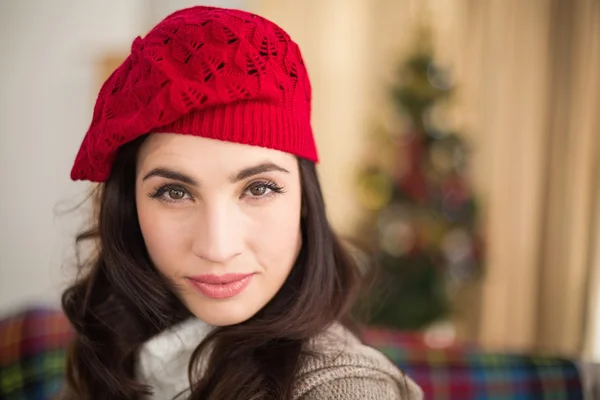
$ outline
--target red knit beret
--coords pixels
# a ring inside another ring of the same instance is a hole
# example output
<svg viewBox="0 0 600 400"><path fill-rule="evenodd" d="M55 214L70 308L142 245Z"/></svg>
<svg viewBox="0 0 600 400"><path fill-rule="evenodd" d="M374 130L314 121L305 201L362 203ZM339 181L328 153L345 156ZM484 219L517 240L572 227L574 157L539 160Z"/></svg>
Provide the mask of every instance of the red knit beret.
<svg viewBox="0 0 600 400"><path fill-rule="evenodd" d="M318 158L310 121L311 88L307 72L299 48L283 30L270 21L250 13L236 10L199 6L178 11L168 16L150 31L144 38L138 37L133 42L130 55L111 75L103 85L98 96L91 123L80 148L71 172L71 179L100 182L108 179L115 155L120 146L144 134L156 132L188 134L280 150L317 162Z"/></svg>

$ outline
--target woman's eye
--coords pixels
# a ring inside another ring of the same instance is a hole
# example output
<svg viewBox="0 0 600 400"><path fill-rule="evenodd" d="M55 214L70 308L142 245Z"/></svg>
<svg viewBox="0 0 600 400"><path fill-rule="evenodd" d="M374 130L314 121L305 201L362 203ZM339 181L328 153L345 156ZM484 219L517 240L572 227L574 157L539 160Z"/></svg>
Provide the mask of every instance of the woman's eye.
<svg viewBox="0 0 600 400"><path fill-rule="evenodd" d="M253 198L262 198L281 193L283 192L283 188L279 186L273 182L259 182L253 184L247 188L245 193L249 196Z"/></svg>
<svg viewBox="0 0 600 400"><path fill-rule="evenodd" d="M166 202L180 202L192 197L187 190L183 188L178 186L165 185L158 188L153 192L149 194L150 197Z"/></svg>

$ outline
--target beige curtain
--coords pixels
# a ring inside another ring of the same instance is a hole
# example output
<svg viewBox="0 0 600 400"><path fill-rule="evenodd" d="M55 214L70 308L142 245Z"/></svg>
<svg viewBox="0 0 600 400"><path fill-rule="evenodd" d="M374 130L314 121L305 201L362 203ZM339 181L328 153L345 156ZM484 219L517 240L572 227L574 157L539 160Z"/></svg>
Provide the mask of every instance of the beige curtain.
<svg viewBox="0 0 600 400"><path fill-rule="evenodd" d="M477 336L483 344L492 349L536 350L580 356L584 342L587 302L592 261L593 217L598 211L597 185L600 136L600 2L594 0L562 1L488 1L460 0L461 9L455 55L465 94L464 120L476 144L477 183L485 201L488 249L487 276L481 288L481 306Z"/></svg>
<svg viewBox="0 0 600 400"><path fill-rule="evenodd" d="M587 308L586 321L585 344L583 356L587 359L596 361L600 360L600 211L596 207L595 214L595 228L593 233L592 250L592 269L589 281L589 303ZM596 191L596 199L600 199L600 184L597 184ZM596 166L597 176L600 176L600 163Z"/></svg>
<svg viewBox="0 0 600 400"><path fill-rule="evenodd" d="M552 31L552 42L557 44L550 65L556 65L550 82L556 82L549 99L548 137L549 155L544 207L545 209L541 252L541 291L537 334L540 347L554 349L568 353L580 353L584 342L585 318L587 291L598 289L587 285L592 265L593 217L600 209L595 189L600 179L598 172L600 133L600 7L599 1L582 0L573 2L553 2L553 25L559 29Z"/></svg>

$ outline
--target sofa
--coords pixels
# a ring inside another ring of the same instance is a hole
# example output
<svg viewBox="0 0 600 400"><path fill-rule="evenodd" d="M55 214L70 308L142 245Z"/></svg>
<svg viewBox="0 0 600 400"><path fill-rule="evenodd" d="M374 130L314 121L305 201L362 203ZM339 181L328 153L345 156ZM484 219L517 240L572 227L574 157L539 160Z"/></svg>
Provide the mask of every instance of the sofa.
<svg viewBox="0 0 600 400"><path fill-rule="evenodd" d="M435 349L428 346L420 334L372 328L368 328L363 331L365 341L385 354L400 368L420 385L427 399L570 399L595 398L589 375L596 371L583 368L579 363L566 359L519 354L490 354L468 346L453 346ZM66 347L73 334L68 322L59 310L44 308L29 308L0 319L0 399L13 400L33 399L37 400L50 399L60 390L64 377Z"/></svg>

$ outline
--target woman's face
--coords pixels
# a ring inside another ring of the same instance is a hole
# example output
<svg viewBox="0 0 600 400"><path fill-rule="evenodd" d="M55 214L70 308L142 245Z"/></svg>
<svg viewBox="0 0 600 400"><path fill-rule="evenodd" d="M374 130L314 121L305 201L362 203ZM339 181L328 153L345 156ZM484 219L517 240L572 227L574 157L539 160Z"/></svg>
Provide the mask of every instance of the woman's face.
<svg viewBox="0 0 600 400"><path fill-rule="evenodd" d="M301 187L298 163L293 155L269 149L179 134L153 134L142 144L137 163L136 186L136 203L140 226L151 260L161 274L176 286L179 298L195 316L212 325L220 326L240 323L250 318L268 303L281 287L291 271L301 247Z"/></svg>

